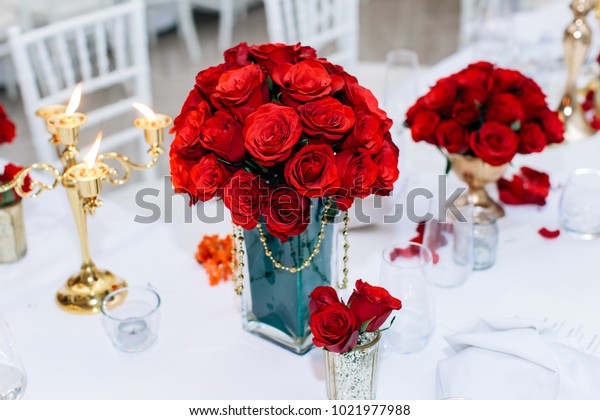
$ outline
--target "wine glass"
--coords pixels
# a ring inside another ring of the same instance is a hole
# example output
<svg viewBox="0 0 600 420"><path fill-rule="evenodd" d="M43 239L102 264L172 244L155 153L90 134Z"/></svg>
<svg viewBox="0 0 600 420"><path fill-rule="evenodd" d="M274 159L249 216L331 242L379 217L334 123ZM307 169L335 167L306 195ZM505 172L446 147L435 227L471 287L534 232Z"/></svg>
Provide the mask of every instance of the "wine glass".
<svg viewBox="0 0 600 420"><path fill-rule="evenodd" d="M515 44L514 6L511 1L501 0L478 0L476 6L474 15L471 21L464 23L468 26L466 29L467 37L471 40L473 47L474 59L479 60L488 61L501 66L512 66L516 55Z"/></svg>
<svg viewBox="0 0 600 420"><path fill-rule="evenodd" d="M568 232L583 239L595 239L600 237L600 171L593 169L577 169L569 178L564 188L560 202L560 214L559 212L561 226Z"/></svg>
<svg viewBox="0 0 600 420"><path fill-rule="evenodd" d="M457 214L447 209L442 210L441 215L435 215L425 225L423 244L431 250L433 262L431 269L432 282L437 286L450 288L458 286L464 283L473 271L474 259L474 239L473 208L472 204L463 206L455 207Z"/></svg>
<svg viewBox="0 0 600 420"><path fill-rule="evenodd" d="M401 128L405 118L406 112L411 105L416 101L419 90L419 62L417 52L405 49L392 50L387 53L386 66L384 81L384 89L382 101L383 107L394 122L397 129Z"/></svg>
<svg viewBox="0 0 600 420"><path fill-rule="evenodd" d="M391 295L401 300L402 306L389 330L385 335L384 342L387 348L402 353L414 353L423 349L429 341L435 325L435 314L433 292L429 279L432 260L432 255L428 248L415 242L396 243L384 249L380 284L389 291Z"/></svg>
<svg viewBox="0 0 600 420"><path fill-rule="evenodd" d="M16 400L21 398L26 390L27 382L26 374L16 350L14 344L13 338L7 323L4 319L0 318L0 400Z"/></svg>

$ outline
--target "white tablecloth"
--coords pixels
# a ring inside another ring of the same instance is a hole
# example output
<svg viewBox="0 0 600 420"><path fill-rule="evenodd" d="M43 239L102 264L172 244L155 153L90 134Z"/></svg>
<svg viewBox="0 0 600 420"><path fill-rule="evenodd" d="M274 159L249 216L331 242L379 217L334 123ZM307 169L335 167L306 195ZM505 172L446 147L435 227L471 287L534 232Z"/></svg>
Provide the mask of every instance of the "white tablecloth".
<svg viewBox="0 0 600 420"><path fill-rule="evenodd" d="M135 195L142 185L123 186L118 192L105 196L105 204L89 222L93 254L98 265L124 277L130 285L153 285L162 296L162 323L157 344L141 354L125 354L115 349L104 332L99 316L74 316L61 311L54 303L55 290L78 269L80 258L75 228L64 191L52 191L25 203L29 251L24 259L12 265L0 265L0 312L10 324L29 379L26 399L321 399L326 397L322 350L316 349L299 357L241 330L239 301L229 283L210 288L204 270L194 259L195 247L205 234L230 232L230 222L207 224L194 219L193 224L183 223L184 198L173 198L174 223L135 224L135 214L147 215L147 211L136 207ZM600 331L597 301L600 285L597 276L600 241L584 242L564 234L552 242L537 235L539 227L557 228L559 188L554 188L546 208L506 206L507 216L500 221L501 232L497 263L492 269L474 273L465 285L455 289L435 289L437 326L429 345L420 353L406 356L383 350L378 385L378 399L435 399L437 362L447 356L448 348L442 336L487 314L533 316L583 325L588 330ZM382 247L414 235L414 225L405 219L399 224L364 228L350 233L350 278L378 281ZM578 167L599 168L600 144L598 136L582 143L551 148L542 154L516 157L515 168L525 164L552 174L553 186L563 185L567 175ZM445 162L433 147L405 141L401 148L409 167L401 175L410 187L436 188L437 175L444 172ZM423 79L427 84L464 66L472 57L464 50L430 69ZM381 71L367 68L365 77L373 81L365 84L375 87ZM148 186L162 190L156 202L164 203L164 188L159 181ZM448 190L460 184L454 176L448 177Z"/></svg>

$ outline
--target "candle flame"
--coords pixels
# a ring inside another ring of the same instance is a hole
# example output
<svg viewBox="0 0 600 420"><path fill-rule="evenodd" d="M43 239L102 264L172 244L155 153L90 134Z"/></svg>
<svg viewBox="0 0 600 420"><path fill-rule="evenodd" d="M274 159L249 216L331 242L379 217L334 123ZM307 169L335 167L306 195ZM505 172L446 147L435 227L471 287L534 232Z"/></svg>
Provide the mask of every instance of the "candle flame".
<svg viewBox="0 0 600 420"><path fill-rule="evenodd" d="M82 82L79 82L73 92L70 99L65 112L67 116L72 116L73 114L77 109L80 103L82 90Z"/></svg>
<svg viewBox="0 0 600 420"><path fill-rule="evenodd" d="M94 166L98 154L101 141L102 137L102 130L99 130L95 140L89 152L85 155L83 159L87 167L90 171Z"/></svg>
<svg viewBox="0 0 600 420"><path fill-rule="evenodd" d="M139 103L133 103L133 107L141 113L150 121L156 121L157 119L156 114L147 106L143 104Z"/></svg>

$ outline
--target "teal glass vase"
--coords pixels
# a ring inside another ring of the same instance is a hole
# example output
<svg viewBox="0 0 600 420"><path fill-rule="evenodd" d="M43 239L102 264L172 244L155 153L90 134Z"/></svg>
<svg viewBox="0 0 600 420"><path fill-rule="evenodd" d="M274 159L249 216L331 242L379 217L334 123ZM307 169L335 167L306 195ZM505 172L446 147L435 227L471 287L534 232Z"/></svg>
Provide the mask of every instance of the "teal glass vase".
<svg viewBox="0 0 600 420"><path fill-rule="evenodd" d="M276 268L265 252L258 228L244 231L246 258L242 307L243 329L273 342L297 354L304 354L313 346L309 325L310 312L308 307L309 295L315 287L332 285L337 275L337 231L333 222L327 222L324 231L324 237L318 252L307 267L295 273ZM324 215L325 203L320 199L313 199L309 226L302 234L288 238L286 243L269 234L263 223L263 231L266 238L266 243L274 258L286 267L299 267L310 255L317 241Z"/></svg>

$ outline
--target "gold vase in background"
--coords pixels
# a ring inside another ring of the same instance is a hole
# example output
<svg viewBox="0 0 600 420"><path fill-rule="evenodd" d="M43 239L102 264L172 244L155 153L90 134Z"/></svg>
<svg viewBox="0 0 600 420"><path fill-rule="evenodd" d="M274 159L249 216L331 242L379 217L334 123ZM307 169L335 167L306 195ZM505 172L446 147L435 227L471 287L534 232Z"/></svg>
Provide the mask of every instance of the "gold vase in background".
<svg viewBox="0 0 600 420"><path fill-rule="evenodd" d="M489 209L495 213L497 217L503 217L505 214L503 208L490 197L485 189L487 184L497 182L502 176L509 164L498 166L493 166L476 157L451 154L448 157L451 163L451 167L458 177L468 185L468 191L457 200L457 205L461 206L469 203L473 205Z"/></svg>
<svg viewBox="0 0 600 420"><path fill-rule="evenodd" d="M586 15L596 6L596 0L573 0L570 7L574 15L572 23L566 28L563 39L563 43L567 76L567 82L565 92L558 108L559 115L564 124L565 130L565 141L572 142L582 140L594 134L595 130L591 127L586 119L582 108L577 97L577 78L581 67L584 62L591 44L591 31L586 21Z"/></svg>
<svg viewBox="0 0 600 420"><path fill-rule="evenodd" d="M27 250L22 201L19 199L9 204L0 207L0 263L9 263L17 261L24 257Z"/></svg>

